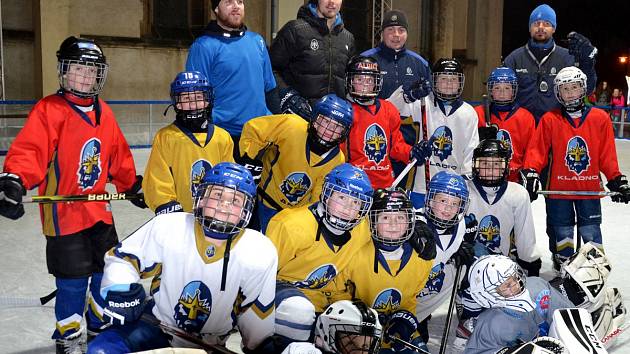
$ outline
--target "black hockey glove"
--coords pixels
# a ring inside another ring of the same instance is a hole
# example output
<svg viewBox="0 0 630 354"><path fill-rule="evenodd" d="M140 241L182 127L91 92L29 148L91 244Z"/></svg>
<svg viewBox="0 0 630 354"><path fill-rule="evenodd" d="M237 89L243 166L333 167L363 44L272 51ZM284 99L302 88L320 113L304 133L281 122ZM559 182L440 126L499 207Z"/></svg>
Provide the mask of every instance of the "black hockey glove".
<svg viewBox="0 0 630 354"><path fill-rule="evenodd" d="M538 196L537 192L540 190L541 186L539 175L534 169L524 169L520 171L521 179L521 183L527 190L529 194L531 202L532 201L536 200Z"/></svg>
<svg viewBox="0 0 630 354"><path fill-rule="evenodd" d="M137 174L135 183L132 186L127 192L127 193L132 194L137 194L141 197L133 199L130 199L130 202L137 207L143 209L147 208L147 206L144 200L144 197L142 187L143 177Z"/></svg>
<svg viewBox="0 0 630 354"><path fill-rule="evenodd" d="M468 268L474 261L474 247L473 243L463 240L459 248L453 255L451 258L454 262L456 267L458 268L465 264Z"/></svg>
<svg viewBox="0 0 630 354"><path fill-rule="evenodd" d="M589 66L593 66L595 58L598 52L597 48L592 45L588 38L574 31L569 33L567 37L568 43L568 48L569 52L579 64L578 66L583 68Z"/></svg>
<svg viewBox="0 0 630 354"><path fill-rule="evenodd" d="M24 215L24 207L22 203L22 196L26 194L26 190L23 185L18 175L8 173L0 173L0 215L16 221L18 219Z"/></svg>
<svg viewBox="0 0 630 354"><path fill-rule="evenodd" d="M611 196L611 199L615 202L628 204L630 201L630 186L625 175L621 175L608 182L606 186L608 187L610 191L616 192L620 194Z"/></svg>
<svg viewBox="0 0 630 354"><path fill-rule="evenodd" d="M392 338L398 338L410 343L417 332L418 322L414 314L405 310L399 310L392 313L389 317L384 331L383 342L386 344L396 352L400 352L407 348L402 344L393 340Z"/></svg>
<svg viewBox="0 0 630 354"><path fill-rule="evenodd" d="M479 127L478 130L479 139L480 141L488 139L497 139L497 137L498 129L496 125L490 125L492 126L484 127Z"/></svg>
<svg viewBox="0 0 630 354"><path fill-rule="evenodd" d="M415 223L414 231L409 241L413 249L417 252L419 257L425 260L432 260L437 256L436 247L436 243L433 232L426 224L426 223L418 219Z"/></svg>
<svg viewBox="0 0 630 354"><path fill-rule="evenodd" d="M463 238L465 242L474 243L476 239L478 231L478 222L475 215L473 214L469 214L464 217L466 228L466 230Z"/></svg>
<svg viewBox="0 0 630 354"><path fill-rule="evenodd" d="M542 263L541 259L540 258L530 262L525 261L518 258L516 260L523 270L525 270L527 274L527 276L539 276L540 271Z"/></svg>
<svg viewBox="0 0 630 354"><path fill-rule="evenodd" d="M103 310L103 321L108 322L114 325L122 326L129 323L137 321L141 316L144 310L146 294L142 285L138 283L131 283L129 291L115 291L111 290L107 293L105 301L105 307Z"/></svg>
<svg viewBox="0 0 630 354"><path fill-rule="evenodd" d="M283 113L292 113L298 115L307 121L311 120L312 113L312 109L307 99L301 96L296 90L290 88L286 88L280 91L280 108Z"/></svg>
<svg viewBox="0 0 630 354"><path fill-rule="evenodd" d="M183 208L179 202L175 201L171 201L158 206L155 210L155 214L158 215L171 213L176 212L183 212Z"/></svg>
<svg viewBox="0 0 630 354"><path fill-rule="evenodd" d="M410 154L410 159L416 159L416 166L421 166L425 164L427 159L431 157L432 153L431 141L422 140L421 141L413 145Z"/></svg>
<svg viewBox="0 0 630 354"><path fill-rule="evenodd" d="M565 353L565 347L558 339L550 337L538 337L532 341L525 343L521 343L511 347L505 347L496 352L496 354L519 354L542 353L553 352L551 353L560 354Z"/></svg>
<svg viewBox="0 0 630 354"><path fill-rule="evenodd" d="M249 157L249 156L245 154L237 162L241 165L248 169L252 175L254 183L258 184L260 182L263 169L263 165L261 161L257 159L253 159Z"/></svg>
<svg viewBox="0 0 630 354"><path fill-rule="evenodd" d="M403 89L403 97L406 103L411 103L416 101L427 96L431 91L431 85L430 81L425 78L421 78L412 84L408 87Z"/></svg>

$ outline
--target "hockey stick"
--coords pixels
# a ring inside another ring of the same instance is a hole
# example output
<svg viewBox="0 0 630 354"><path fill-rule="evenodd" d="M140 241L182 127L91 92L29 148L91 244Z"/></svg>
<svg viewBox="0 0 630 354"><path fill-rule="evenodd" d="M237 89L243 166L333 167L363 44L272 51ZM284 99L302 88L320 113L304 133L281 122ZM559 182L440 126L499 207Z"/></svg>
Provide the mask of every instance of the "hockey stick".
<svg viewBox="0 0 630 354"><path fill-rule="evenodd" d="M409 349L416 352L426 354L430 354L429 352L413 344L402 339L397 337L391 336L386 333L386 337L390 340L398 343L403 345Z"/></svg>
<svg viewBox="0 0 630 354"><path fill-rule="evenodd" d="M402 180L416 164L417 160L415 158L411 160L396 178L392 184L389 188L391 190L395 189L397 186Z"/></svg>
<svg viewBox="0 0 630 354"><path fill-rule="evenodd" d="M421 111L422 133L424 141L428 141L428 131L427 116L426 101L426 97L422 99L421 106ZM428 194L429 189L430 175L430 159L427 159L424 164L425 176L425 195Z"/></svg>
<svg viewBox="0 0 630 354"><path fill-rule="evenodd" d="M581 196L615 196L619 194L618 192L606 191L559 191L545 190L541 190L536 192L537 194L546 195L558 195Z"/></svg>
<svg viewBox="0 0 630 354"><path fill-rule="evenodd" d="M454 282L453 288L446 317L446 321L444 330L440 346L439 354L444 354L446 350L446 345L450 328L450 324L454 308L455 303L455 299L457 292L459 289L459 280L461 273L462 267L461 265L457 267Z"/></svg>
<svg viewBox="0 0 630 354"><path fill-rule="evenodd" d="M21 203L55 203L64 202L87 201L108 201L125 200L140 199L144 197L142 193L138 194L116 193L104 193L102 194L69 195L35 196L23 199Z"/></svg>
<svg viewBox="0 0 630 354"><path fill-rule="evenodd" d="M484 110L484 117L487 128L491 126L491 120L489 103L488 96L487 94L483 94L482 97L482 102Z"/></svg>
<svg viewBox="0 0 630 354"><path fill-rule="evenodd" d="M146 313L141 316L141 320L145 322L159 327L164 333L175 336L198 346L202 349L209 351L212 353L231 354L236 354L236 353L223 346L215 345L208 343L204 341L200 338L179 328L171 326L162 322L155 317Z"/></svg>

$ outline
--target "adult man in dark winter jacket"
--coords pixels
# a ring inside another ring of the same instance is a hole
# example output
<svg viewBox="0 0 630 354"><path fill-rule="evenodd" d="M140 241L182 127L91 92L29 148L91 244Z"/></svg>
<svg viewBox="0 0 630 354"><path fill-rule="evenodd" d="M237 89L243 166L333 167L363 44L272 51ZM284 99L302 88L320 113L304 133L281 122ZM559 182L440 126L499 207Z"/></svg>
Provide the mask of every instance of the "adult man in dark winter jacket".
<svg viewBox="0 0 630 354"><path fill-rule="evenodd" d="M345 65L354 54L355 50L354 36L345 28L339 11L343 0L310 0L308 4L304 5L299 9L296 20L290 21L283 26L272 43L270 50L270 56L274 73L280 91L281 107L283 111L290 111L306 118L310 111L309 104L329 93L334 93L340 97L345 97Z"/></svg>

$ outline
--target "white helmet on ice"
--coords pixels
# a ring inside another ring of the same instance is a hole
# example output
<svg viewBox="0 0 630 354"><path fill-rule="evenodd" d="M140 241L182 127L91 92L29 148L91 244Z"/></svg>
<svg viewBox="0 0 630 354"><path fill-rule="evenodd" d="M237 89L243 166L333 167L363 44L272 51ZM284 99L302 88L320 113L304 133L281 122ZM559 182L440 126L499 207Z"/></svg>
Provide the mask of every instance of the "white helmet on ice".
<svg viewBox="0 0 630 354"><path fill-rule="evenodd" d="M605 295L606 281L611 270L611 266L609 261L602 251L589 242L585 244L565 262L561 266L561 275L565 283L570 282L574 282L572 288L576 290L582 302L575 305L580 306L596 304L602 300Z"/></svg>
<svg viewBox="0 0 630 354"><path fill-rule="evenodd" d="M523 312L528 312L536 308L526 287L526 278L524 272L521 267L509 258L502 255L488 255L480 258L472 264L469 274L470 292L473 299L484 308L503 307Z"/></svg>
<svg viewBox="0 0 630 354"><path fill-rule="evenodd" d="M554 80L554 90L557 100L569 111L576 111L580 109L584 106L584 97L586 96L587 82L587 76L578 68L574 66L570 66L562 69L558 72ZM579 84L577 86L572 84Z"/></svg>
<svg viewBox="0 0 630 354"><path fill-rule="evenodd" d="M376 311L360 301L355 301L341 300L330 305L317 319L315 331L315 342L316 346L326 352L337 353L355 353L359 352L363 353L374 354L379 351L382 328Z"/></svg>

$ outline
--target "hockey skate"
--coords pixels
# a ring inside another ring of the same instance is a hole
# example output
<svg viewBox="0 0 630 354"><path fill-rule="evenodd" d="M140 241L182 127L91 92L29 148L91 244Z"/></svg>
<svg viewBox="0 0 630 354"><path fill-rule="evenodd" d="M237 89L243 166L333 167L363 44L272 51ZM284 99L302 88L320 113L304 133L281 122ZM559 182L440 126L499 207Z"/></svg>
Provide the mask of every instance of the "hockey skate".
<svg viewBox="0 0 630 354"><path fill-rule="evenodd" d="M465 348L467 342L472 333L475 324L476 318L471 318L464 320L459 320L459 322L456 331L456 337L453 343L453 347L459 350L463 351Z"/></svg>
<svg viewBox="0 0 630 354"><path fill-rule="evenodd" d="M81 354L85 353L87 349L86 344L84 340L82 335L84 331L80 331L73 334L66 338L56 339L56 354Z"/></svg>

